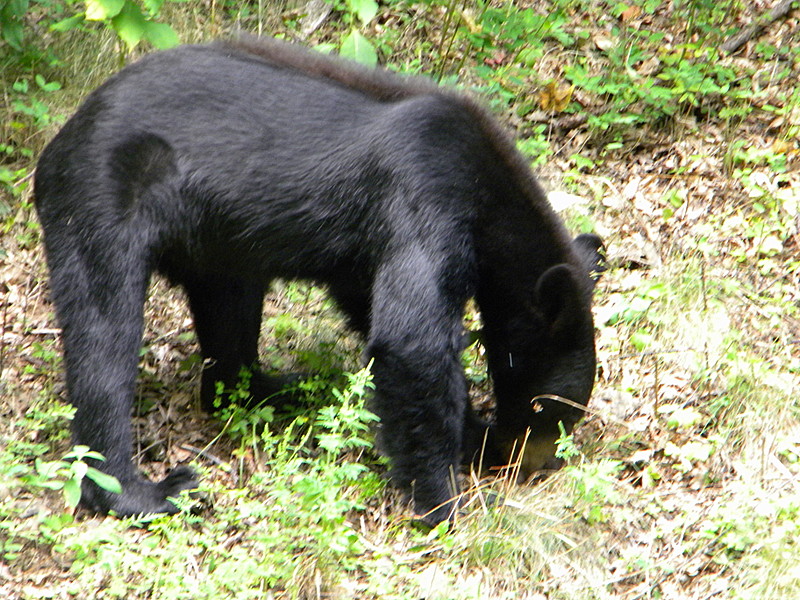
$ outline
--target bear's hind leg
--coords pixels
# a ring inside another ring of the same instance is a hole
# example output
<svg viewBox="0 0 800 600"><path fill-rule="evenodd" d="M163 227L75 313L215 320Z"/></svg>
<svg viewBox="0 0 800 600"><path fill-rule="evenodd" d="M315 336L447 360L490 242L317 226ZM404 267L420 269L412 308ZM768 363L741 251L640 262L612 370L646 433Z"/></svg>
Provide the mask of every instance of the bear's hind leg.
<svg viewBox="0 0 800 600"><path fill-rule="evenodd" d="M266 375L257 369L258 345L262 314L264 287L258 284L246 282L239 279L213 276L187 278L183 283L188 296L203 357L208 363L202 374L201 387L201 405L206 412L213 412L217 395L217 385L220 381L226 390L232 390L239 382L241 369L251 369L251 375L249 391L253 401L260 401L274 396L297 379L290 376L278 377Z"/></svg>
<svg viewBox="0 0 800 600"><path fill-rule="evenodd" d="M87 245L65 235L62 245L49 248L48 259L51 270L51 290L62 329L68 396L76 411L72 426L74 445L85 445L104 456L104 461L91 461L96 468L117 478L122 486L122 494L106 491L86 477L82 484L82 503L95 510L105 513L113 511L120 516L162 512L173 513L178 509L167 499L196 486L194 473L187 467L176 468L162 482L155 483L140 477L132 462L132 434L130 422L142 335L144 298L148 276L134 236L127 232L120 235L98 236Z"/></svg>

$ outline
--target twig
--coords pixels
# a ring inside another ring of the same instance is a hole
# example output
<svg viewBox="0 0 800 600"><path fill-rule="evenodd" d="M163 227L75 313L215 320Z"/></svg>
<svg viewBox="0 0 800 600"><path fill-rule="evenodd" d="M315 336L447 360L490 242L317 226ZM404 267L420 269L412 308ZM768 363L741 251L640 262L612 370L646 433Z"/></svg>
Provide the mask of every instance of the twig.
<svg viewBox="0 0 800 600"><path fill-rule="evenodd" d="M222 459L210 453L207 449L203 449L187 444L181 444L180 448L186 451L191 452L195 454L200 458L205 458L210 462L218 466L225 466L229 464Z"/></svg>
<svg viewBox="0 0 800 600"><path fill-rule="evenodd" d="M795 3L796 5L798 0L783 0L776 5L766 14L759 15L754 22L729 39L720 46L722 50L729 53L733 53L752 38L761 33L762 30L775 21L786 16L790 11Z"/></svg>
<svg viewBox="0 0 800 600"><path fill-rule="evenodd" d="M7 321L8 301L7 303L8 286L3 283L2 306L2 323L0 323L0 377L2 377L5 355L5 333Z"/></svg>
<svg viewBox="0 0 800 600"><path fill-rule="evenodd" d="M531 122L539 124L549 124L557 129L568 130L577 129L587 122L588 118L588 114L584 113L573 114L569 114L559 117L554 117L550 112L539 110L527 115L526 119Z"/></svg>
<svg viewBox="0 0 800 600"><path fill-rule="evenodd" d="M181 449L191 452L197 455L198 458L203 458L220 467L223 471L227 472L234 486L238 485L239 482L237 470L233 468L228 468L230 463L210 453L207 448L203 449L185 443L180 445Z"/></svg>

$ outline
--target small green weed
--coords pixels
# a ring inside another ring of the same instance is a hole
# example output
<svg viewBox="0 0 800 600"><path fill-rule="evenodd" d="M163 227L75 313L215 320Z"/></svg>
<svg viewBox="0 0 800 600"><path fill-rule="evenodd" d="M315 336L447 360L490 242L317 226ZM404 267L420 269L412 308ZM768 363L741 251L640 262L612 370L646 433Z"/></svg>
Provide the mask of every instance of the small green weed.
<svg viewBox="0 0 800 600"><path fill-rule="evenodd" d="M555 457L567 461L572 458L580 456L580 451L576 445L572 434L567 434L565 429L563 423L559 421L558 425L560 433L559 437L556 441L556 446Z"/></svg>
<svg viewBox="0 0 800 600"><path fill-rule="evenodd" d="M51 25L53 30L64 32L80 27L86 22L99 22L115 32L130 50L144 40L156 48L168 48L179 44L178 35L170 25L156 21L165 0L86 0L85 10Z"/></svg>
<svg viewBox="0 0 800 600"><path fill-rule="evenodd" d="M73 418L75 411L74 407L64 403L41 400L32 403L24 415L14 421L14 430L19 433L6 444L5 451L10 460L16 460L42 457L49 451L51 442L66 439L68 435L67 423Z"/></svg>
<svg viewBox="0 0 800 600"><path fill-rule="evenodd" d="M360 455L372 446L367 430L377 418L364 408L365 395L372 385L368 369L347 376L348 386L333 393L334 402L311 418L297 419L286 427L273 428L269 422L258 424L264 428L250 443L257 443L266 462L264 468L253 474L244 489L230 489L206 478L200 488L216 498L214 519L200 519L187 510L179 517L153 517L131 520L144 532L125 531L123 524L108 519L98 529L62 529L56 550L74 556L73 571L77 573L77 584L92 582L102 573L102 593L112 597L124 590L127 595L150 589L160 598L192 596L208 598L234 594L238 597L254 597L272 590L298 595L318 578L335 580L348 574L365 548L363 536L348 517L359 514L384 486L379 476L360 460L354 462L352 454ZM196 568L175 577L175 566L182 564L187 554L193 556ZM140 540L132 546L129 540L133 535Z"/></svg>
<svg viewBox="0 0 800 600"><path fill-rule="evenodd" d="M574 491L573 500L575 509L591 524L605 522L608 518L610 509L621 501L617 476L624 466L619 460L604 459L594 462L589 462L576 466L569 466L565 468L565 473L572 481Z"/></svg>
<svg viewBox="0 0 800 600"><path fill-rule="evenodd" d="M38 73L32 76L25 75L18 78L11 84L8 94L10 101L10 119L6 120L0 127L4 139L0 143L0 162L10 162L33 158L34 146L31 141L38 138L52 125L60 122L61 118L52 115L46 99L61 90L61 84L56 81L49 81L42 75ZM6 168L0 182L11 191L12 195L19 198L22 190L18 183L25 181L25 171L13 172Z"/></svg>
<svg viewBox="0 0 800 600"><path fill-rule="evenodd" d="M217 418L225 423L223 432L243 443L257 440L266 427L273 421L275 409L268 404L268 399L255 406L248 406L252 398L250 391L250 379L252 375L251 371L247 369L242 369L239 382L233 390L225 390L222 382L217 382L217 397L214 405L219 409L214 413Z"/></svg>
<svg viewBox="0 0 800 600"><path fill-rule="evenodd" d="M78 505L81 495L81 484L85 477L91 480L103 489L115 493L121 493L122 489L119 483L115 477L108 475L89 465L86 460L103 461L103 456L85 446L74 446L61 460L51 461L44 461L37 457L34 462L34 468L27 472L18 474L21 481L27 486L62 491L65 503L70 508L74 508Z"/></svg>
<svg viewBox="0 0 800 600"><path fill-rule="evenodd" d="M378 61L378 55L375 46L362 32L374 19L378 12L379 6L375 0L326 0L341 16L341 20L350 30L342 36L338 44L326 43L318 45L316 49L323 52L329 53L335 50L338 54L367 66L375 66Z"/></svg>

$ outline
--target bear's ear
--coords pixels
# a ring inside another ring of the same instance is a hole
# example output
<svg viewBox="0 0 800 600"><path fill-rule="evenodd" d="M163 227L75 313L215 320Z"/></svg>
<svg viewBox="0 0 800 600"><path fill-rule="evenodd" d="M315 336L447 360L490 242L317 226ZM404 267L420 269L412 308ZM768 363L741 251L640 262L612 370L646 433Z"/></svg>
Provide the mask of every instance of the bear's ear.
<svg viewBox="0 0 800 600"><path fill-rule="evenodd" d="M581 314L586 311L583 299L584 293L581 288L575 268L566 264L559 264L550 268L543 273L536 284L534 301L536 306L543 315L551 338L555 340L564 339L572 334L581 321Z"/></svg>
<svg viewBox="0 0 800 600"><path fill-rule="evenodd" d="M601 275L606 269L605 248L600 237L594 234L580 234L575 238L573 242L578 253L587 270L592 281L596 283L599 279Z"/></svg>

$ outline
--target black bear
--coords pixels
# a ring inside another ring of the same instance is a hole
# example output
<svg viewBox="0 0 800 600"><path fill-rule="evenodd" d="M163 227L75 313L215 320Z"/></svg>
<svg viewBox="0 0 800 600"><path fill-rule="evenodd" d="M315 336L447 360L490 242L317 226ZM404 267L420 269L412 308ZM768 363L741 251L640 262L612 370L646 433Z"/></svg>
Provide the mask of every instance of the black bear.
<svg viewBox="0 0 800 600"><path fill-rule="evenodd" d="M156 484L140 476L133 465L130 420L143 328L143 305L152 271L160 272L187 292L203 357L209 360L200 385L203 407L211 408L217 380L232 386L241 369L255 365L263 296L273 278L303 278L324 284L356 330L364 336L373 367L379 446L391 461L391 477L431 523L449 517L457 504L454 471L481 449L485 462L505 464L511 447L530 430L523 470L538 469L552 458L560 421L569 431L582 413L558 398L586 405L593 385L595 366L591 297L601 244L593 234L571 239L508 137L483 109L469 99L424 80L358 66L275 40L244 40L183 47L151 54L122 70L93 92L42 153L35 177L35 201L43 229L53 299L63 334L68 398L78 408L73 423L73 443L87 445L106 456L99 468L118 478L124 491L115 495L84 481L82 500L88 507L121 515L176 511L168 498L196 485L192 470L182 466ZM471 412L462 365L464 303L473 296L478 304L484 326L483 337L497 398L496 422L487 426ZM258 373L252 381L252 393L263 398L276 390L276 381Z"/></svg>

